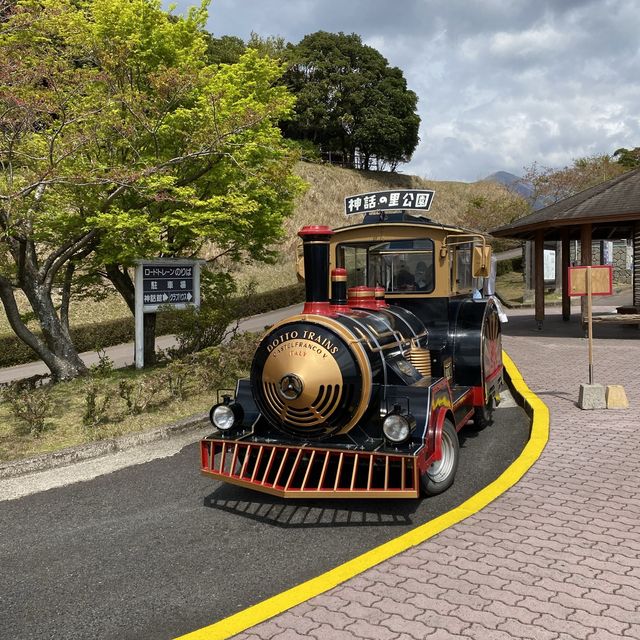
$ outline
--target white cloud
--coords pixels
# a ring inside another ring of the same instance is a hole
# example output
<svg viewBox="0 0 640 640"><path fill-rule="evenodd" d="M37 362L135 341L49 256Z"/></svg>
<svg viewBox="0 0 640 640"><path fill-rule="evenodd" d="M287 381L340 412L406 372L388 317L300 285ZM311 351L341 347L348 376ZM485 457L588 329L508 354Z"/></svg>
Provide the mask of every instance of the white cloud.
<svg viewBox="0 0 640 640"><path fill-rule="evenodd" d="M392 64L402 69L410 87L418 94L422 121L420 146L404 170L433 178L475 180L501 169L517 173L534 161L551 166L561 166L582 155L613 152L618 146L640 146L640 86L636 75L640 64L640 14L636 0L538 0L534 3L515 0L466 1L408 0L389 4L388 0L239 0L213 0L208 28L217 35L232 34L246 39L253 30L264 36L280 35L292 43L318 30L361 34L363 41L379 50ZM177 3L186 7L186 0Z"/></svg>
<svg viewBox="0 0 640 640"><path fill-rule="evenodd" d="M547 24L542 26L517 32L501 32L491 35L489 42L489 51L496 56L510 57L517 56L522 57L558 55L562 54L564 50L570 46L567 35L559 32L552 26Z"/></svg>

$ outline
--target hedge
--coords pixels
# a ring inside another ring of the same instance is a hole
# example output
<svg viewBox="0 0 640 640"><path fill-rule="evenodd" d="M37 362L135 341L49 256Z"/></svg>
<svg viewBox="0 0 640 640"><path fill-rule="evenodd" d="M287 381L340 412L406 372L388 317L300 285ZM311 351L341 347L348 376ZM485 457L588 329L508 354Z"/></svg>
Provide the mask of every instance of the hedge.
<svg viewBox="0 0 640 640"><path fill-rule="evenodd" d="M79 352L94 351L134 340L134 317L125 318L71 327L71 334L73 342ZM239 317L245 317L266 312L300 302L304 299L304 284L296 284L290 286L238 299ZM15 336L0 337L0 368L31 362L38 359L36 354L24 343ZM174 333L175 329L168 317L158 313L156 331L157 335L164 335Z"/></svg>
<svg viewBox="0 0 640 640"><path fill-rule="evenodd" d="M523 260L522 256L518 256L510 259L500 260L497 264L496 275L499 276L512 272L523 272Z"/></svg>

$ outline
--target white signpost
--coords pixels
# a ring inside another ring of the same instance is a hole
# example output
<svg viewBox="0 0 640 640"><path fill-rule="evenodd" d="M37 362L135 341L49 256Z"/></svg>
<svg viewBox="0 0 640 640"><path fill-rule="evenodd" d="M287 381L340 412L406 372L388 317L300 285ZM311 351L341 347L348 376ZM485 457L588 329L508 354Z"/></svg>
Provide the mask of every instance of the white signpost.
<svg viewBox="0 0 640 640"><path fill-rule="evenodd" d="M183 309L200 306L200 271L203 260L197 260L164 258L162 259L140 260L136 261L135 284L135 364L137 369L144 368L144 313L156 313L160 308Z"/></svg>

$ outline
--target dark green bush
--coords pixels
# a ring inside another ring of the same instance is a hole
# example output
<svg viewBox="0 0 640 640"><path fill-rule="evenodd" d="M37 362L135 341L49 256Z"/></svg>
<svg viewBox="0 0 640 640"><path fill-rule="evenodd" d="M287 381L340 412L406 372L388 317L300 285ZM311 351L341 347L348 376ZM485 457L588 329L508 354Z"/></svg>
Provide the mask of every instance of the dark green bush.
<svg viewBox="0 0 640 640"><path fill-rule="evenodd" d="M498 277L499 276L504 275L511 272L523 272L523 260L522 256L513 258L499 261L498 260L496 273Z"/></svg>
<svg viewBox="0 0 640 640"><path fill-rule="evenodd" d="M112 320L94 324L75 327L71 329L72 340L79 352L99 350L112 345L133 341L134 337L134 321L132 316L131 318ZM36 360L37 356L34 352L15 336L0 337L0 367L6 367Z"/></svg>
<svg viewBox="0 0 640 640"><path fill-rule="evenodd" d="M260 314L273 310L299 303L304 300L305 290L304 283L300 283L266 292L244 296L238 300L238 317L242 318Z"/></svg>

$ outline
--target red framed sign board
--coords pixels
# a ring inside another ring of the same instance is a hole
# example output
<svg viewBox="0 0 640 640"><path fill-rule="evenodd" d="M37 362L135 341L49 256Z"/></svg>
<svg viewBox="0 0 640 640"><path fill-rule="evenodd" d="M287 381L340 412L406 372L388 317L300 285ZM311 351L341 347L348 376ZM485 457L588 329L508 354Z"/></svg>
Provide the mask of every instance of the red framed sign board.
<svg viewBox="0 0 640 640"><path fill-rule="evenodd" d="M568 268L568 296L584 296L588 295L587 286L587 270L591 271L591 294L601 296L613 294L613 269L611 265L596 265L592 266L577 266Z"/></svg>

